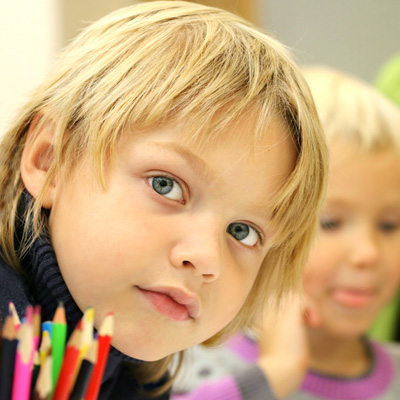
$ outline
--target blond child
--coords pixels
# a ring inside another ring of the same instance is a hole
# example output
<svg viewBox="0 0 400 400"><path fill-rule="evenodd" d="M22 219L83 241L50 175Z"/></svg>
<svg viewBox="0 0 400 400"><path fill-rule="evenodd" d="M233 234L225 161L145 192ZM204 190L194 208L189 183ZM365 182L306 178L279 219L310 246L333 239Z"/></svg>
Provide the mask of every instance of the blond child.
<svg viewBox="0 0 400 400"><path fill-rule="evenodd" d="M144 386L166 399L169 381L167 369L173 354L202 342L215 342L252 323L259 305L265 302L272 284L277 295L296 286L314 234L325 183L327 159L325 144L312 98L301 74L282 45L237 16L221 10L187 2L155 1L115 11L84 30L62 55L52 75L35 92L1 143L0 198L1 227L0 310L4 319L9 301L13 301L22 315L28 303L41 304L43 320L51 319L60 300L64 302L70 333L88 306L95 308L95 327L109 311L115 314L115 333L99 398L142 399Z"/></svg>
<svg viewBox="0 0 400 400"><path fill-rule="evenodd" d="M314 97L330 149L331 167L325 206L321 212L319 237L312 250L304 272L303 283L306 307L305 315L301 316L301 307L296 297L290 300L275 321L268 316L264 321L264 328L258 339L243 335L235 336L225 348L207 352L197 347L194 354L200 360L191 374L198 379L201 374L215 377L214 381L206 384L187 380L180 381L175 390L182 393L173 399L196 400L204 399L255 400L264 398L261 389L272 398L281 398L309 400L326 399L345 400L398 399L400 395L400 347L383 345L367 339L365 335L377 315L396 293L400 279L400 111L371 87L353 78L332 69L315 67L304 71Z"/></svg>

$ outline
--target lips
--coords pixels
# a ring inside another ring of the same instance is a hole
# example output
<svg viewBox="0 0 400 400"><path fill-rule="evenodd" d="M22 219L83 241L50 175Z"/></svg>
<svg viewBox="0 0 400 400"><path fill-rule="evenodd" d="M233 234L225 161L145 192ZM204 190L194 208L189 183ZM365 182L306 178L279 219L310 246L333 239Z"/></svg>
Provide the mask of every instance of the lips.
<svg viewBox="0 0 400 400"><path fill-rule="evenodd" d="M347 307L354 308L364 308L369 306L372 304L374 296L374 291L369 289L344 288L337 288L332 291L332 296L335 301L340 304Z"/></svg>
<svg viewBox="0 0 400 400"><path fill-rule="evenodd" d="M179 288L163 287L157 287L145 288L136 286L140 293L150 302L152 306L162 314L175 321L184 321L197 318L200 314L200 303L196 296Z"/></svg>

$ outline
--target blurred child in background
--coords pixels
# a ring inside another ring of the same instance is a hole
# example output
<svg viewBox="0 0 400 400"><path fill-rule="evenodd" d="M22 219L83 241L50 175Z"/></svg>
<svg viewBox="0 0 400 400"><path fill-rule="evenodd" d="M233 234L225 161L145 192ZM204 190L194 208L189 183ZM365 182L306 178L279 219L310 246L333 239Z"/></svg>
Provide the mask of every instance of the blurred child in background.
<svg viewBox="0 0 400 400"><path fill-rule="evenodd" d="M268 316L264 320L264 328L257 336L239 335L232 338L227 346L214 350L197 347L193 355L195 367L188 375L195 378L177 380L174 399L195 400L205 399L256 400L268 397L309 400L324 399L341 400L398 399L400 395L400 347L396 345L383 345L367 339L366 333L376 317L397 292L400 278L400 110L371 87L351 77L334 70L316 67L304 70L313 94L331 152L331 165L326 202L320 217L320 234L310 254L303 278L306 307L302 314L298 301L288 299L275 321ZM215 379L211 382L202 383L207 375ZM280 373L278 380L272 367ZM286 370L286 377L281 373Z"/></svg>

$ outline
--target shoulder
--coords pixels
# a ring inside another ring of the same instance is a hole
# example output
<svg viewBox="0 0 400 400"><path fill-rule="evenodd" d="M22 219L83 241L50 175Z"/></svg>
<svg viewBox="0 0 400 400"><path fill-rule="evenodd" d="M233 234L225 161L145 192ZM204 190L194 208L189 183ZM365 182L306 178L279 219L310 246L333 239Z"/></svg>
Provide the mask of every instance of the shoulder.
<svg viewBox="0 0 400 400"><path fill-rule="evenodd" d="M208 347L201 345L194 346L186 351L184 362L180 371L173 385L173 391L184 393L191 392L205 382L214 381L218 381L225 377L233 374L240 373L248 368L255 360L248 356L249 351L248 346L253 350L252 345L256 348L255 344L247 343L248 338L240 334L238 334L223 345Z"/></svg>
<svg viewBox="0 0 400 400"><path fill-rule="evenodd" d="M4 320L8 313L8 306L11 301L15 304L18 314L22 316L25 312L26 307L29 303L27 291L23 276L13 269L0 257L0 311L1 321Z"/></svg>

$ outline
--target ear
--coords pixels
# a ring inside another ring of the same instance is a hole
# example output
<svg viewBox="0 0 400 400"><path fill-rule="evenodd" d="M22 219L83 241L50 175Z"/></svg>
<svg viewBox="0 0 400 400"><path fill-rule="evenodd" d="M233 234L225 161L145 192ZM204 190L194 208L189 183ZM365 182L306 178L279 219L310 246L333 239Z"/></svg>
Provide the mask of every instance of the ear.
<svg viewBox="0 0 400 400"><path fill-rule="evenodd" d="M21 173L21 177L26 188L31 195L36 199L38 196L54 158L54 147L52 142L54 134L54 126L50 121L43 124L39 122L43 115L38 113L32 121L28 129L26 142L22 154L20 167ZM42 208L52 208L55 192L55 182L51 182L43 196ZM35 132L38 125L40 130Z"/></svg>

